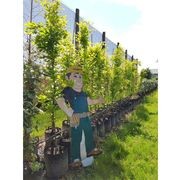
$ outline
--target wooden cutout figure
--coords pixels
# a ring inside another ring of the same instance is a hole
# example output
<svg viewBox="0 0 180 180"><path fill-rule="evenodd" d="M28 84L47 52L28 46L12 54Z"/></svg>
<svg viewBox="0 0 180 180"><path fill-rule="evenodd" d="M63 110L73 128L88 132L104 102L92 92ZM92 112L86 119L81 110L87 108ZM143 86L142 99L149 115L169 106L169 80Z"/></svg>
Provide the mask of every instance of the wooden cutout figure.
<svg viewBox="0 0 180 180"><path fill-rule="evenodd" d="M104 103L104 99L102 97L98 99L92 99L88 97L86 93L82 91L83 85L83 80L82 69L78 66L73 66L69 68L68 68L66 76L67 81L68 80L72 80L73 82L73 87L66 87L62 92L62 97L58 98L57 102L59 106L67 115L70 119L71 133L71 162L69 166L72 168L78 168L82 165L84 166L88 166L88 161L90 165L91 164L93 160L93 156L100 154L102 151L95 147L95 145L93 137L93 132L90 121L89 116L90 115L88 107L90 105ZM84 161L85 163L87 165L84 165ZM67 105L69 104L70 106ZM87 158L90 157L89 159Z"/></svg>

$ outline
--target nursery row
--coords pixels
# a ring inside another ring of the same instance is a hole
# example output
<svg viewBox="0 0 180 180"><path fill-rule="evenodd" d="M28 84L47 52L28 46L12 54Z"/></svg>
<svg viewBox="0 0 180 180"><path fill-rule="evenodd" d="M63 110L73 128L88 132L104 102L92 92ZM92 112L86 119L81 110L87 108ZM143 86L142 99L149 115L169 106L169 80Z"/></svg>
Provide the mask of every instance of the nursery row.
<svg viewBox="0 0 180 180"><path fill-rule="evenodd" d="M56 101L64 87L71 86L71 82L67 82L65 76L69 67L73 65L78 65L82 67L83 73L83 78L84 90L90 97L95 98L103 96L107 105L97 110L95 106L91 108L96 110L91 116L95 140L98 137L104 137L106 133L116 128L121 122L121 115L126 112L136 104L153 86L154 89L157 85L157 82L143 81L138 72L139 60L135 59L131 61L126 59L124 51L122 47L118 46L111 57L107 56L104 44L102 43L91 45L89 38L90 33L87 22L79 22L79 31L76 35L77 47L72 43L71 35L66 31L66 20L64 16L59 15L60 7L59 1L49 1L41 0L44 11L44 23L40 23L30 22L26 24L25 31L29 37L29 43L24 45L24 89L23 94L24 98L23 111L24 115L23 126L24 144L23 148L24 152L24 163L28 163L24 167L26 170L31 164L36 163L36 156L34 159L34 152L31 134L33 130L32 123L32 119L40 112L46 112L51 115L47 121L51 122L51 127L45 130L45 149L39 154L38 159L46 164L47 173L51 174L46 161L52 155L58 156L57 161L59 157L63 163L59 165L58 169L62 169L61 174L66 171L67 167L68 156L70 140L69 121L67 120L63 121L62 129L57 128L55 113L57 109ZM43 147L43 143L39 143L39 147ZM130 96L135 93L137 96ZM41 148L37 149L40 153ZM40 124L36 124L37 128ZM52 160L55 164L57 162ZM37 167L33 166L35 170ZM48 158L45 158L47 154Z"/></svg>
<svg viewBox="0 0 180 180"><path fill-rule="evenodd" d="M59 177L67 173L68 168L68 164L70 160L70 145L71 141L70 126L69 120L64 120L62 124L62 128L56 128L54 129L50 127L45 131L45 137L44 141L39 142L38 145L39 149L37 151L37 155L39 158L39 160L45 164L46 173L48 177ZM117 101L112 104L100 108L91 114L90 119L91 117L91 123L93 130L93 134L96 145L98 146L99 140L104 137L109 133L117 129L120 124L123 123L123 116L134 109L135 106L140 103L143 97L151 92L157 88L157 86L153 86L145 91L140 92L136 95L125 98L119 101ZM40 144L44 144L42 145L40 146Z"/></svg>

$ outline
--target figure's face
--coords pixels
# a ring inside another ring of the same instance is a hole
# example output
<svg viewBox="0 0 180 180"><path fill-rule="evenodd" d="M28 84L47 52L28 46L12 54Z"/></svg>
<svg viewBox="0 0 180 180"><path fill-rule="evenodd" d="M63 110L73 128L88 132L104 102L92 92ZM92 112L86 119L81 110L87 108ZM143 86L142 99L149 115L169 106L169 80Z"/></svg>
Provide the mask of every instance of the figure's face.
<svg viewBox="0 0 180 180"><path fill-rule="evenodd" d="M70 78L70 80L73 80L75 86L79 87L77 88L82 88L83 86L82 75L78 73L71 73Z"/></svg>

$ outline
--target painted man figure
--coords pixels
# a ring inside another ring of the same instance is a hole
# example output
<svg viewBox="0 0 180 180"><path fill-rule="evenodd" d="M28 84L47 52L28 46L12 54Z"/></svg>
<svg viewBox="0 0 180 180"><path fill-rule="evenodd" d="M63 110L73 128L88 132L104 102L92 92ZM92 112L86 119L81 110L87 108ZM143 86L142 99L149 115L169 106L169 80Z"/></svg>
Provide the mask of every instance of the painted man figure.
<svg viewBox="0 0 180 180"><path fill-rule="evenodd" d="M86 157L94 156L100 154L102 150L96 149L93 137L93 133L90 120L89 118L89 114L88 105L98 104L100 103L104 103L104 102L103 98L95 99L94 100L89 98L86 93L82 91L83 86L82 75L82 71L80 67L75 66L68 68L66 77L68 80L72 80L74 83L72 88L70 87L66 87L62 92L62 97L60 97L57 101L57 102L59 106L67 115L70 119L71 133L71 162L70 167L74 168L79 167L82 165L81 161L83 160L81 155L82 153L82 139L86 139L85 140L84 146L85 144ZM69 104L70 106L67 105Z"/></svg>

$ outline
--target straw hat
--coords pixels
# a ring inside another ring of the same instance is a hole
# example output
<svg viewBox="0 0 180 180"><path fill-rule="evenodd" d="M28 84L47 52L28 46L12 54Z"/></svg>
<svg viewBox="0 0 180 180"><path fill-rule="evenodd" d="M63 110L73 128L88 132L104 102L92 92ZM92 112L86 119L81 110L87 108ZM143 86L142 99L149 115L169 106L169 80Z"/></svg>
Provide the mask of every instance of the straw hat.
<svg viewBox="0 0 180 180"><path fill-rule="evenodd" d="M67 74L70 73L78 73L82 74L82 68L79 66L72 66L67 69Z"/></svg>

